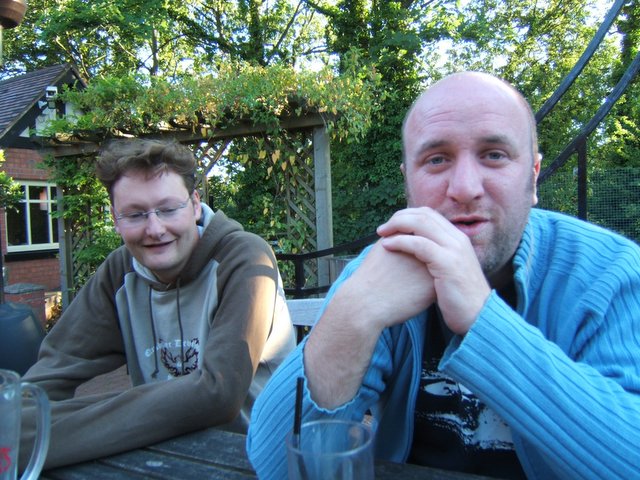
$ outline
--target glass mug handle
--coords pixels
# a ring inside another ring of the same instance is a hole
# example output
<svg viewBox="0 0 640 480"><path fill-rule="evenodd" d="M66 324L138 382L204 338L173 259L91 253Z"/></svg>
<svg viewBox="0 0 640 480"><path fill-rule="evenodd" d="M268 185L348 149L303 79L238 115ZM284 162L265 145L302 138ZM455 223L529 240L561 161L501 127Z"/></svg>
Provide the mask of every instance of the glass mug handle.
<svg viewBox="0 0 640 480"><path fill-rule="evenodd" d="M21 392L30 394L36 403L38 413L36 427L36 435L32 453L27 466L20 480L37 480L45 462L49 446L51 417L49 400L44 391L40 387L26 382L21 382Z"/></svg>

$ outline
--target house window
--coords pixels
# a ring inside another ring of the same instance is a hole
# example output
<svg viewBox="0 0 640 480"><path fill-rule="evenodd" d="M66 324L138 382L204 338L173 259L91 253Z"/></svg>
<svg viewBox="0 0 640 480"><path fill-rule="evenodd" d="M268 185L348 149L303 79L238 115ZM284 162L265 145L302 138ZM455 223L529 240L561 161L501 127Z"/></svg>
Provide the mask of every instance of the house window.
<svg viewBox="0 0 640 480"><path fill-rule="evenodd" d="M55 185L39 182L20 182L23 198L16 209L6 209L6 219L7 253L56 249L59 248L57 219L52 218L51 213L56 211L56 197L57 189Z"/></svg>

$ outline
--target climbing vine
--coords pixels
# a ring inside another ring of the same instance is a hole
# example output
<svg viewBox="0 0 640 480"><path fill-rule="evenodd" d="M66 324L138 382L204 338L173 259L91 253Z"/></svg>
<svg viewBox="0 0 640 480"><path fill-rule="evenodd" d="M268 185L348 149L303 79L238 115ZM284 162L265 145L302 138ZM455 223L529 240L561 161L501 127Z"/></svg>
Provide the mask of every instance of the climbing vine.
<svg viewBox="0 0 640 480"><path fill-rule="evenodd" d="M61 94L61 99L72 104L82 113L66 116L51 123L48 133L59 138L73 138L98 141L111 136L155 134L174 131L198 131L209 134L244 123L266 126L276 143L282 119L312 113L322 114L334 139L348 141L362 138L369 126L372 112L377 108L376 85L378 77L374 69L365 69L354 66L337 77L329 67L316 72L297 72L293 67L281 65L264 67L241 63L224 63L209 75L184 79L179 83L163 78L131 76L99 78L91 81L85 90L67 90Z"/></svg>
<svg viewBox="0 0 640 480"><path fill-rule="evenodd" d="M240 63L223 64L209 75L184 79L180 82L139 76L105 77L92 80L84 90L66 89L59 97L74 108L64 117L51 122L45 134L55 141L100 143L109 138L126 136L171 135L177 132L190 132L201 136L204 140L227 129L244 125L265 126L266 134L250 139L237 139L226 154L226 161L243 174L235 181L251 183L252 199L249 203L227 199L224 206L243 214L240 220L247 228L271 240L276 250L301 251L310 230L301 217L288 217L282 203L287 192L286 185L294 183L298 169L308 168L309 156L305 140L288 134L281 125L283 120L314 114L321 115L334 142L352 142L363 138L379 105L378 76L374 68L358 67L354 62L338 76L327 68L314 72L298 72L289 66L278 65L263 67ZM93 174L93 157L77 157L73 159L49 159L46 164L53 170L56 182L64 190L64 218L74 226L74 236L92 240L75 247L73 253L77 262L89 269L72 280L79 287L118 243L107 213L108 198ZM258 192L255 188L261 181L266 186ZM246 192L247 186L240 186L240 192Z"/></svg>

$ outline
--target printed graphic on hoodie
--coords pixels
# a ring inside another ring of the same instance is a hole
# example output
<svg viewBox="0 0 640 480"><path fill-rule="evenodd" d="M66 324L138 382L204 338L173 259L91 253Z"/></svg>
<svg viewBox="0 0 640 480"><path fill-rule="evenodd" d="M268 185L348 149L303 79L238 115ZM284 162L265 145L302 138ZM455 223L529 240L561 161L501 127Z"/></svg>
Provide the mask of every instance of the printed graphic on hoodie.
<svg viewBox="0 0 640 480"><path fill-rule="evenodd" d="M149 357L159 351L160 360L164 366L170 373L173 377L189 374L198 368L200 355L200 343L198 338L181 341L179 338L172 341L166 341L160 338L154 349L150 348L145 351L145 356Z"/></svg>

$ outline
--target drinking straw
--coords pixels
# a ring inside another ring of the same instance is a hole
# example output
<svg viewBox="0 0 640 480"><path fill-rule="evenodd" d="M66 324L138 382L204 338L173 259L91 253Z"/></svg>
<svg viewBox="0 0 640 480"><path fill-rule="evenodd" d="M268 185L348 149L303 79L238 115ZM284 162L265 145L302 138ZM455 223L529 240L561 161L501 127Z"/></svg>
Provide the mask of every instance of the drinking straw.
<svg viewBox="0 0 640 480"><path fill-rule="evenodd" d="M294 418L293 437L292 439L295 450L300 448L301 425L302 415L302 402L304 381L304 377L298 377L296 385L296 394ZM298 470L301 479L306 479L310 478L305 465L304 455L296 455L296 462L298 465Z"/></svg>
<svg viewBox="0 0 640 480"><path fill-rule="evenodd" d="M293 429L294 441L297 448L300 443L301 420L302 414L302 399L303 393L304 377L298 377L296 387L296 397L294 417L294 425Z"/></svg>

